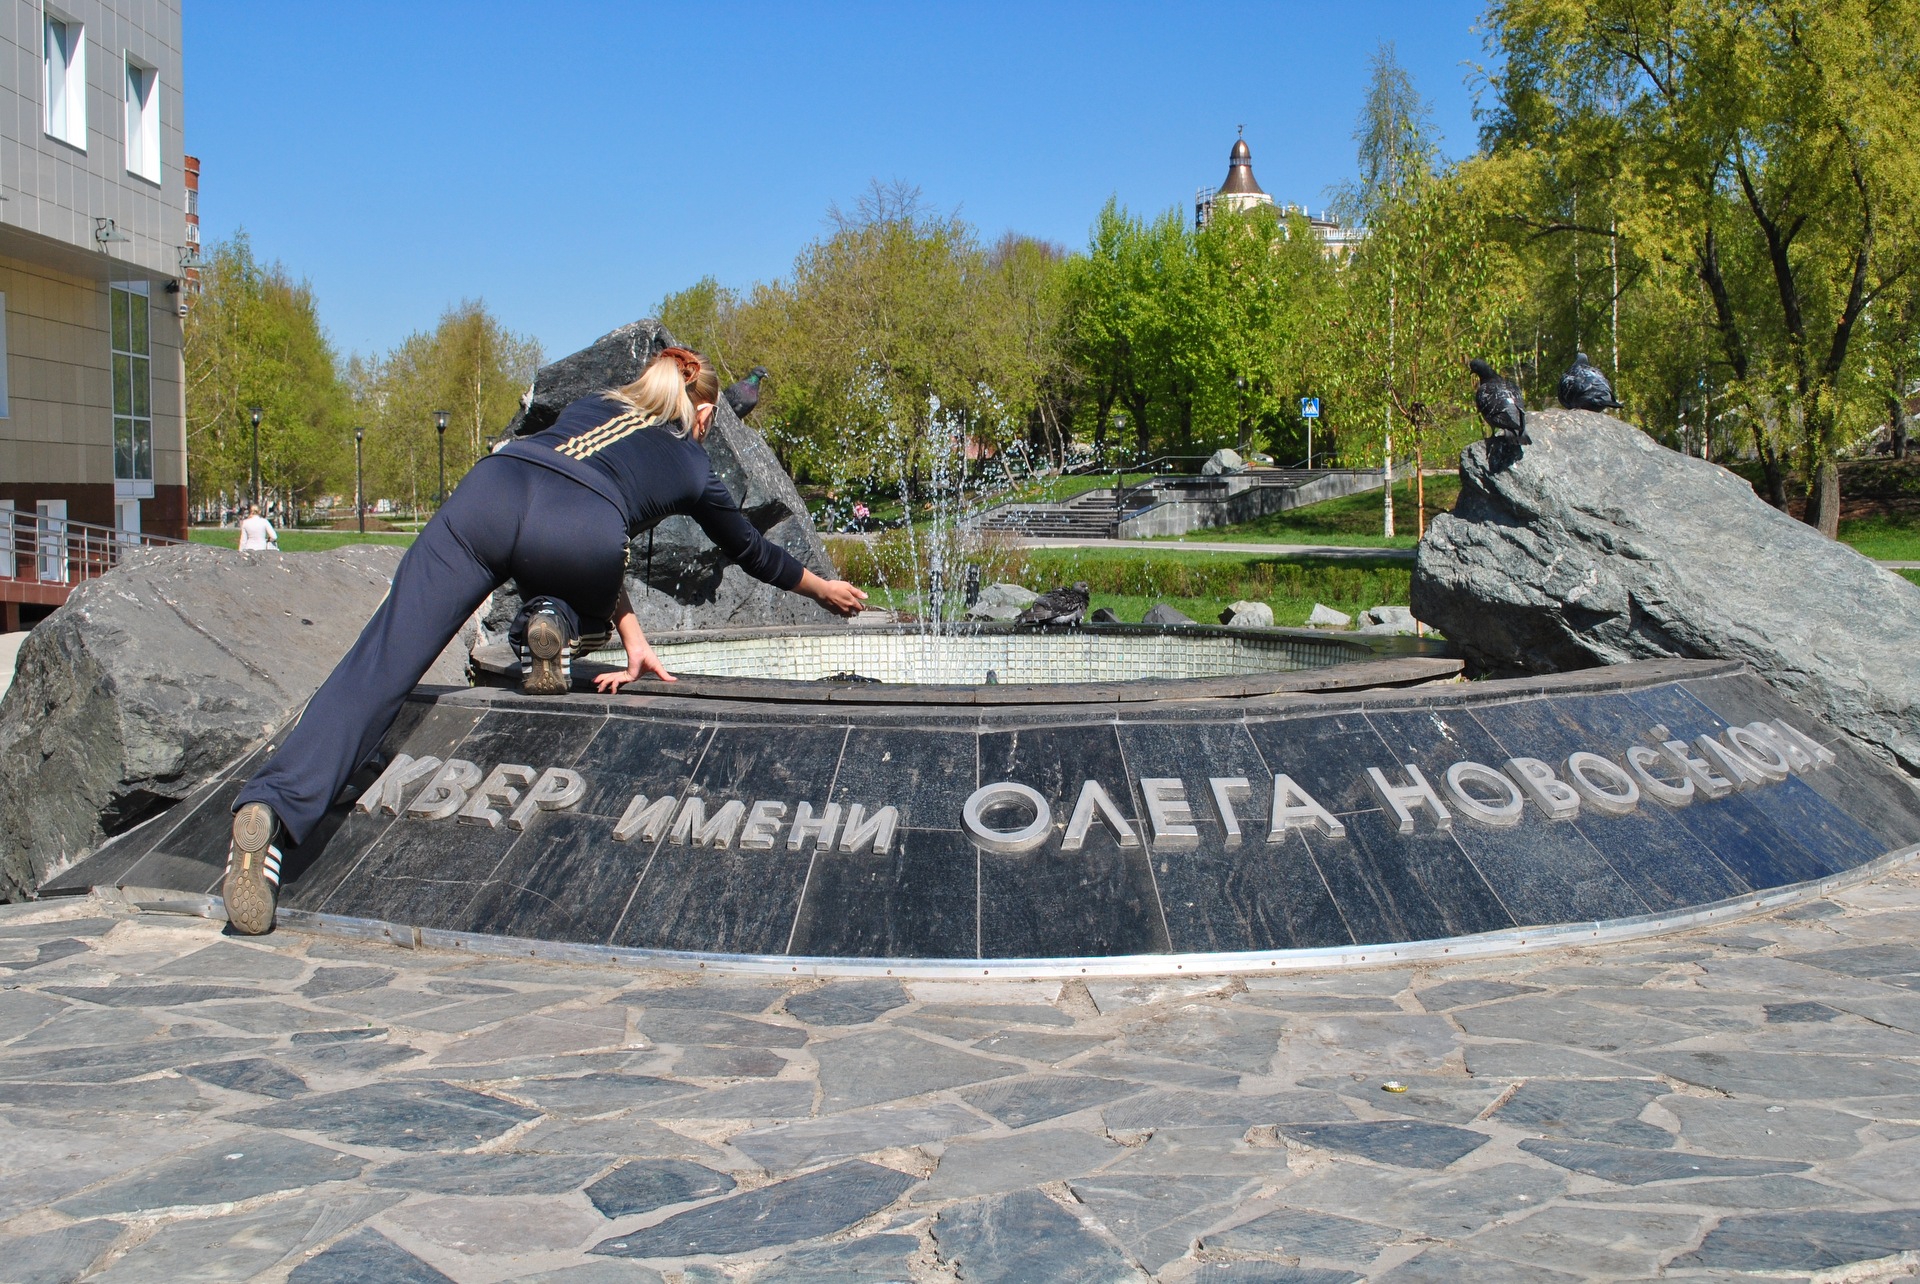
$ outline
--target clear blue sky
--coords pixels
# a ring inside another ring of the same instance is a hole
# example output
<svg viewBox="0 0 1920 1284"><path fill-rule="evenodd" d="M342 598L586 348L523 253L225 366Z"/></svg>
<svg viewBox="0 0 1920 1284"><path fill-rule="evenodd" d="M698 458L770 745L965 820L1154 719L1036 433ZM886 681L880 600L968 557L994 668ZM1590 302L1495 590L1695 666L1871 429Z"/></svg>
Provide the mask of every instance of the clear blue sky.
<svg viewBox="0 0 1920 1284"><path fill-rule="evenodd" d="M1431 104L1448 155L1472 149L1480 5L1453 0L1358 0L1319 4L816 3L807 5L600 3L188 0L185 9L187 149L203 159L202 213L210 239L246 228L260 254L313 281L324 322L343 353L381 351L465 297L481 297L511 328L538 338L550 360L650 311L664 294L710 274L735 287L784 274L834 202L850 206L873 178L914 182L937 209L957 209L989 240L1010 229L1078 247L1109 195L1140 213L1190 205L1195 187L1220 182L1237 126L1244 123L1259 182L1279 199L1318 207L1354 170L1352 132L1375 46L1390 38Z"/></svg>

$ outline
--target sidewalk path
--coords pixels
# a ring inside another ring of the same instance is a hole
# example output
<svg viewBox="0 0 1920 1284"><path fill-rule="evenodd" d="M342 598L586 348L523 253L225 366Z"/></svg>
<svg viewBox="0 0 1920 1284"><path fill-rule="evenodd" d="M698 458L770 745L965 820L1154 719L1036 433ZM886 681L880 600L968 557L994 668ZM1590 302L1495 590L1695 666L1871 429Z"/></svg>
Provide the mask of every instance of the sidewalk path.
<svg viewBox="0 0 1920 1284"><path fill-rule="evenodd" d="M470 956L283 931L258 943L222 937L217 924L77 900L0 908L1 1257L10 1279L347 1281L773 1284L828 1280L1375 1281L1539 1281L1767 1278L1910 1279L1920 1234L1919 867L1820 900L1655 941L1457 963L1288 975L1034 982L746 977Z"/></svg>

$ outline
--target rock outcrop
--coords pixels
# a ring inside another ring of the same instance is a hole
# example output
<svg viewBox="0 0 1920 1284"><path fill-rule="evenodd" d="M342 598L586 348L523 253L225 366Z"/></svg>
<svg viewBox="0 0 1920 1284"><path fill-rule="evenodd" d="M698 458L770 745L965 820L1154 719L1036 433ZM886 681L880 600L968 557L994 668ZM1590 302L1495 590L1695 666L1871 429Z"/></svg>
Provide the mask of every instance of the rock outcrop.
<svg viewBox="0 0 1920 1284"><path fill-rule="evenodd" d="M1461 456L1462 493L1454 513L1436 518L1419 547L1412 584L1412 612L1458 646L1475 669L1498 675L1550 672L1664 656L1743 660L1788 700L1847 732L1876 754L1920 775L1920 588L1761 501L1744 480L1714 464L1673 452L1621 421L1593 412L1541 410L1528 414L1530 444L1518 449L1500 439L1473 444Z"/></svg>
<svg viewBox="0 0 1920 1284"><path fill-rule="evenodd" d="M628 593L643 629L674 631L734 626L838 623L840 619L811 601L761 583L733 566L689 517L671 517L633 542L628 565ZM839 578L793 483L762 436L741 422L722 397L704 444L716 472L756 529L824 578ZM588 347L539 369L528 402L508 429L526 435L549 426L565 405L581 396L634 380L656 354L675 340L656 320L640 320L605 335ZM492 617L510 619L518 603L501 594Z"/></svg>
<svg viewBox="0 0 1920 1284"><path fill-rule="evenodd" d="M67 603L33 630L19 651L14 682L0 705L0 896L15 901L80 858L101 840L189 793L210 775L248 751L300 707L328 674L384 597L402 549L366 544L314 554L240 553L198 544L137 551L110 574L75 587ZM463 640L456 638L424 680L465 685Z"/></svg>

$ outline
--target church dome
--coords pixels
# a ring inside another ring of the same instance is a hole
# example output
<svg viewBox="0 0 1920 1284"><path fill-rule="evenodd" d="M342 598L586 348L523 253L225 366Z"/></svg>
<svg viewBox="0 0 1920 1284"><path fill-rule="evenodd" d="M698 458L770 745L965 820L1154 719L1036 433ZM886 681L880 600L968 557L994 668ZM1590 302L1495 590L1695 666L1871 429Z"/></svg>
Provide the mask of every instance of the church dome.
<svg viewBox="0 0 1920 1284"><path fill-rule="evenodd" d="M1238 138L1235 143L1230 154L1230 165L1227 177L1218 190L1218 195L1256 196L1263 197L1267 195L1255 180L1252 173L1250 149L1243 138Z"/></svg>

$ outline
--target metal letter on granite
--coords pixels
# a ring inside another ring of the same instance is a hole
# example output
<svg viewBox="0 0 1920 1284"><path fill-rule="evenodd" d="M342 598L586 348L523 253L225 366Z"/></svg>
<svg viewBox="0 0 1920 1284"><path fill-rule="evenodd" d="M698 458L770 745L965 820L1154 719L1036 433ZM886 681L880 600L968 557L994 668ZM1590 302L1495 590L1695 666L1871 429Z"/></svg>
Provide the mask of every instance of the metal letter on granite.
<svg viewBox="0 0 1920 1284"><path fill-rule="evenodd" d="M431 775L441 767L443 761L438 757L429 756L416 759L404 753L397 755L382 774L355 803L355 810L372 815L382 811L389 815L399 815L405 804L406 791L421 779Z"/></svg>
<svg viewBox="0 0 1920 1284"><path fill-rule="evenodd" d="M497 828L502 820L501 812L492 805L496 802L511 810L520 803L521 788L533 781L536 774L532 767L505 763L495 766L482 783L474 789L467 802L456 813L460 822L484 825L489 828Z"/></svg>
<svg viewBox="0 0 1920 1284"><path fill-rule="evenodd" d="M1345 838L1345 826L1287 774L1277 774L1274 781L1274 794L1268 839L1269 844L1282 841L1288 830L1296 828L1310 829L1330 838Z"/></svg>
<svg viewBox="0 0 1920 1284"><path fill-rule="evenodd" d="M1424 806L1431 812L1436 829L1451 830L1453 816L1418 767L1412 764L1402 764L1411 784L1393 786L1378 767L1367 767L1368 779L1384 805L1396 819L1398 833L1413 833L1416 827L1411 808Z"/></svg>
<svg viewBox="0 0 1920 1284"><path fill-rule="evenodd" d="M1061 851L1068 852L1081 850L1096 816L1107 826L1121 847L1137 847L1140 842L1131 825L1120 812L1102 785L1096 780L1089 779L1084 782L1061 845Z"/></svg>
<svg viewBox="0 0 1920 1284"><path fill-rule="evenodd" d="M465 804L468 791L481 782L482 772L476 764L462 759L448 759L428 785L412 802L407 813L411 817L427 820L440 820L452 816Z"/></svg>
<svg viewBox="0 0 1920 1284"><path fill-rule="evenodd" d="M564 810L577 805L585 795L585 781L579 772L551 766L544 771L508 816L506 822L508 829L522 830L537 812Z"/></svg>
<svg viewBox="0 0 1920 1284"><path fill-rule="evenodd" d="M1567 781L1587 806L1607 814L1616 815L1628 814L1637 808L1641 792L1632 775L1615 763L1601 755L1579 750L1569 756L1565 765Z"/></svg>
<svg viewBox="0 0 1920 1284"><path fill-rule="evenodd" d="M1447 790L1457 809L1464 815L1483 824L1499 828L1516 826L1521 822L1525 803L1520 787L1505 775L1486 765L1471 760L1451 764L1445 775ZM1468 783L1480 785L1487 791L1498 795L1497 800L1476 795L1467 788Z"/></svg>
<svg viewBox="0 0 1920 1284"><path fill-rule="evenodd" d="M1029 786L1015 782L999 782L978 788L963 805L963 825L978 844L991 851L1014 854L1031 851L1045 841L1052 828L1052 811L1045 798ZM987 823L988 814L1017 806L1024 806L1034 813L1027 825L1013 830L996 829Z"/></svg>

